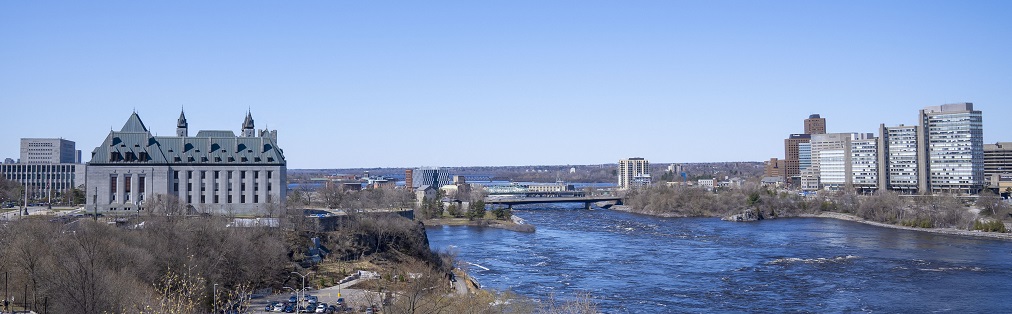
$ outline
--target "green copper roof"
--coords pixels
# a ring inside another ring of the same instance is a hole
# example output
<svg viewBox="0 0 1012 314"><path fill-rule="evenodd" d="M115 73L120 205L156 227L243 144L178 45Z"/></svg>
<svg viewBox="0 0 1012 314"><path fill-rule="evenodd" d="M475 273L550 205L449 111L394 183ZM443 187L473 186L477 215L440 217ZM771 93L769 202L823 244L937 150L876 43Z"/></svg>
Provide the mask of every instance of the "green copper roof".
<svg viewBox="0 0 1012 314"><path fill-rule="evenodd" d="M272 137L238 137L231 131L200 131L196 137L154 136L145 128L138 115L134 112L120 132L111 131L104 142L93 151L89 164L104 165L116 164L147 165L156 164L219 165L286 165L282 149L277 147L276 140Z"/></svg>
<svg viewBox="0 0 1012 314"><path fill-rule="evenodd" d="M148 130L145 126L136 112L134 112L130 117L123 127L120 132L148 132Z"/></svg>

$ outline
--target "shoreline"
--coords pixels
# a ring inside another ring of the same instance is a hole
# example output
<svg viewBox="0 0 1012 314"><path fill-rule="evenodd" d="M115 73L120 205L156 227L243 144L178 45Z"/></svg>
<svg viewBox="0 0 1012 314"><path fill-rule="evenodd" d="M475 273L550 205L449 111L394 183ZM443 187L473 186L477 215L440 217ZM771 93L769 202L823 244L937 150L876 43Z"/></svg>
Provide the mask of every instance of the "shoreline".
<svg viewBox="0 0 1012 314"><path fill-rule="evenodd" d="M1002 233L978 231L949 228L924 228L910 227L877 222L864 219L853 215L833 212L825 212L818 214L803 214L795 216L783 218L826 218L856 222L869 225L888 228L932 233L939 234L963 236L995 239L999 240L1012 241L1012 233Z"/></svg>
<svg viewBox="0 0 1012 314"><path fill-rule="evenodd" d="M850 221L880 227L932 233L939 234L962 236L994 239L1008 241L1012 241L1012 233L1002 233L978 231L949 228L920 228L903 226L877 222L864 219L853 215L833 212L823 212L818 214L801 214L796 216L780 217L775 219L804 218L825 218ZM685 218L689 216L673 214L657 214L645 213L633 211L629 206L613 206L611 210L664 218Z"/></svg>
<svg viewBox="0 0 1012 314"><path fill-rule="evenodd" d="M426 219L421 221L423 225L427 227L432 226L459 226L480 227L484 227L502 229L516 232L531 233L536 231L536 227L533 225L525 223L519 217L514 216L512 217L517 217L510 221L490 220L469 220L466 218L448 218Z"/></svg>

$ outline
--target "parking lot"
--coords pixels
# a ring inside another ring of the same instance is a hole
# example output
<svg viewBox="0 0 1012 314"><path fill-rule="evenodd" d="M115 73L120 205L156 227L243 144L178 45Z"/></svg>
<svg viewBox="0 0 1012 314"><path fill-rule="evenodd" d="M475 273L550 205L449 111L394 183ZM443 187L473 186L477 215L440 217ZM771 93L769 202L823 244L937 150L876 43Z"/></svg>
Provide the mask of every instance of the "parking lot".
<svg viewBox="0 0 1012 314"><path fill-rule="evenodd" d="M323 289L315 290L307 290L306 295L314 296L318 299L318 303L324 303L328 305L334 304L336 305L339 298L344 299L344 312L351 313L361 313L366 312L366 308L370 306L377 306L381 303L380 298L378 293L374 291L367 291L359 289L350 289L348 288L364 280L371 280L370 276L369 277L353 280L343 284ZM278 313L271 311L266 311L265 307L273 302L285 302L297 294L290 292L272 295L264 298L254 299L251 303L253 313ZM302 293L298 293L303 305L307 304L301 294Z"/></svg>

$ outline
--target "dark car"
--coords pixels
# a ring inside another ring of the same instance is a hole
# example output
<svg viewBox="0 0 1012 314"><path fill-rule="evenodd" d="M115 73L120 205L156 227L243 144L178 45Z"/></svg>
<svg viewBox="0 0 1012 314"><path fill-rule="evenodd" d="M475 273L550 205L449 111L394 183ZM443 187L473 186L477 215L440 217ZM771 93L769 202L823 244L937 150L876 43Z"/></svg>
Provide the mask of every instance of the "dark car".
<svg viewBox="0 0 1012 314"><path fill-rule="evenodd" d="M295 312L295 308L293 304L286 304L283 310L286 313L293 313Z"/></svg>
<svg viewBox="0 0 1012 314"><path fill-rule="evenodd" d="M298 301L298 297L296 296L290 296L289 301L288 299L288 303L297 303Z"/></svg>

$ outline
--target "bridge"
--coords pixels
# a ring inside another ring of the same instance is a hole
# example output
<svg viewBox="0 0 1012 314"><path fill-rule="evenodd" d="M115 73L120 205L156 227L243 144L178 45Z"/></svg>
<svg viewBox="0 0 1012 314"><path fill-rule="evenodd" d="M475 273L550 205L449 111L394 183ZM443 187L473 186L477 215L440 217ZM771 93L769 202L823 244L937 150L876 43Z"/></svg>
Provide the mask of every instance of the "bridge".
<svg viewBox="0 0 1012 314"><path fill-rule="evenodd" d="M592 196L588 197L534 197L506 198L486 199L484 204L492 204L507 205L511 210L513 205L535 204L556 203L584 203L585 209L590 209L593 203L605 201L616 201L616 204L622 204L622 198L614 196Z"/></svg>

